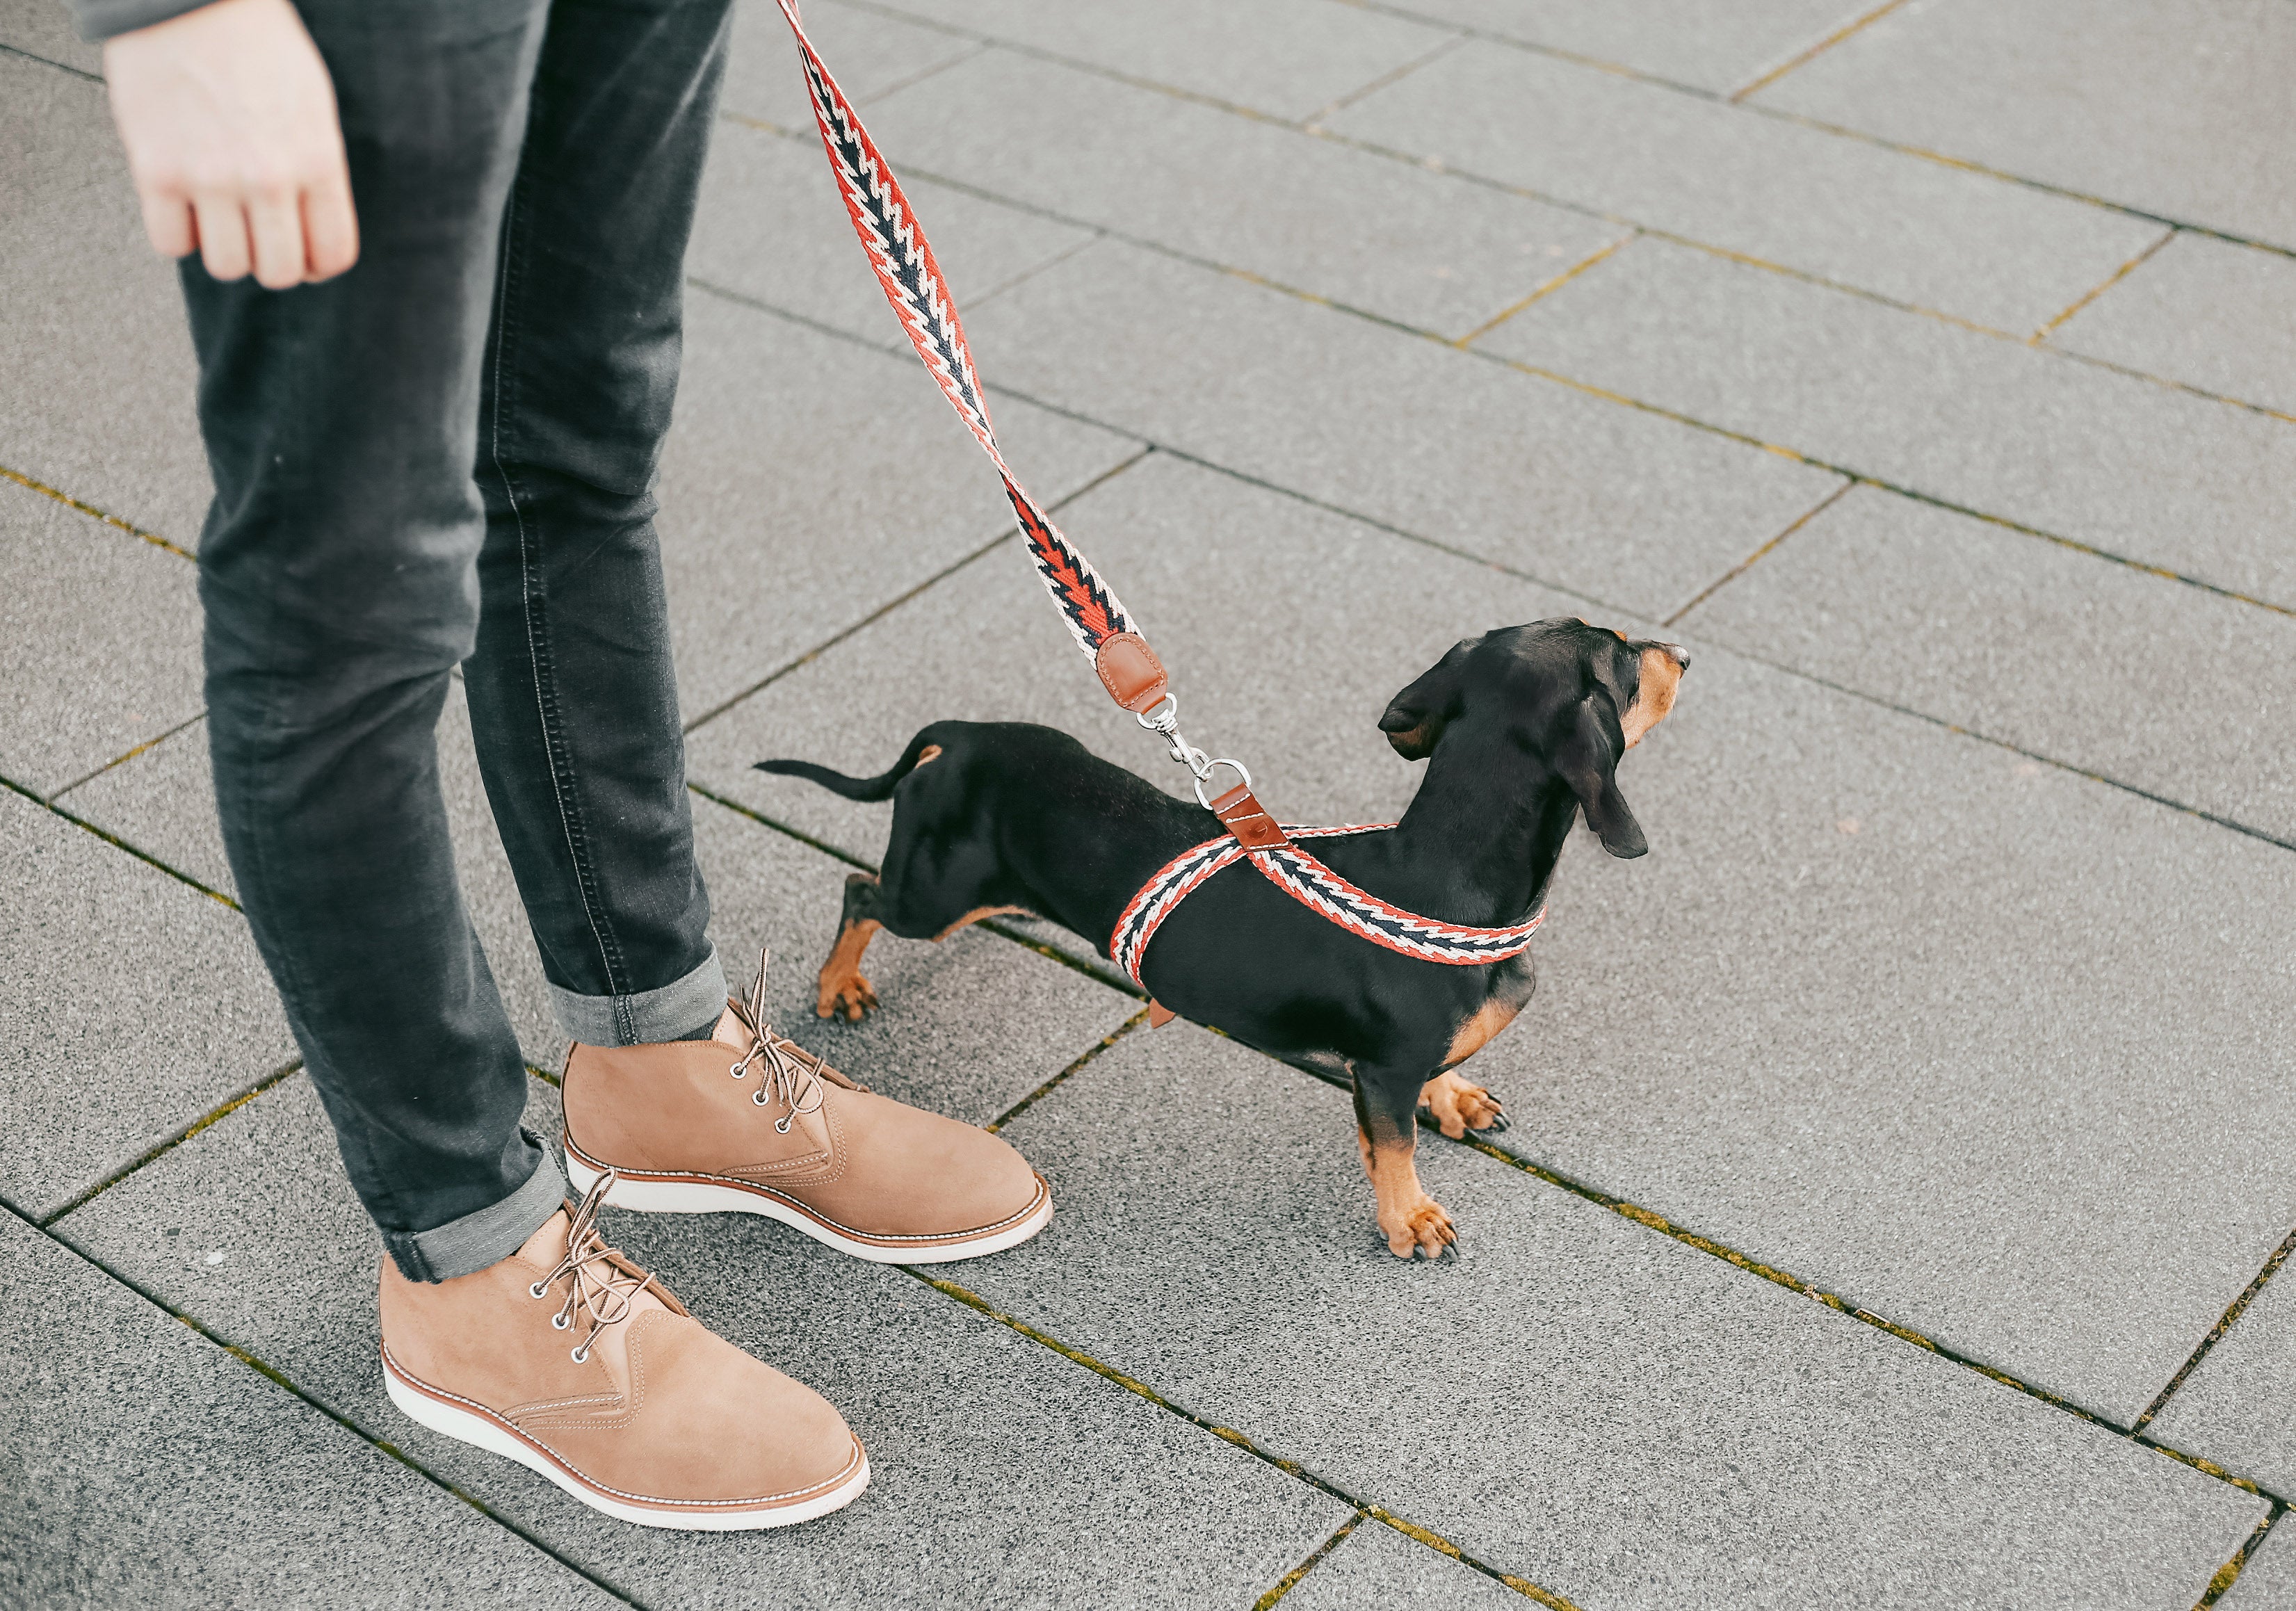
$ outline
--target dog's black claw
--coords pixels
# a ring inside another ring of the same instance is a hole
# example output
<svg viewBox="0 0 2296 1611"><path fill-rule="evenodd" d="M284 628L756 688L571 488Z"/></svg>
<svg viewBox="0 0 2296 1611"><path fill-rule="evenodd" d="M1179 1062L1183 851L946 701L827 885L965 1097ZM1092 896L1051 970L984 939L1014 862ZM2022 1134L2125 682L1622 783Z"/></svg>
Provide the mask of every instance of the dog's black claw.
<svg viewBox="0 0 2296 1611"><path fill-rule="evenodd" d="M1504 1113L1496 1116L1491 1122L1475 1133L1486 1135L1502 1133L1510 1128L1511 1122Z"/></svg>

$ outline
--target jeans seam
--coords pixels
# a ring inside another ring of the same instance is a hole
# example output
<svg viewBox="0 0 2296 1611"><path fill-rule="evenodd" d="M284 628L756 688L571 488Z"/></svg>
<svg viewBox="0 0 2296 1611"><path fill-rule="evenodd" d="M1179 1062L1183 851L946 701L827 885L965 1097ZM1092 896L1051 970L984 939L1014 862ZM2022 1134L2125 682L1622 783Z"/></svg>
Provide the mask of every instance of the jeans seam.
<svg viewBox="0 0 2296 1611"><path fill-rule="evenodd" d="M548 760L553 793L587 923L595 939L618 1026L629 1031L620 998L626 994L627 974L610 921L602 912L579 810L570 799L554 675L549 675L548 638L538 619L536 537L529 530L515 479L503 459L503 421L505 397L516 384L510 355L514 349L514 288L521 271L520 222L527 181L523 173L513 180L504 221L503 258L496 295L493 411L489 424L489 453L518 531L522 622L527 638L537 716Z"/></svg>

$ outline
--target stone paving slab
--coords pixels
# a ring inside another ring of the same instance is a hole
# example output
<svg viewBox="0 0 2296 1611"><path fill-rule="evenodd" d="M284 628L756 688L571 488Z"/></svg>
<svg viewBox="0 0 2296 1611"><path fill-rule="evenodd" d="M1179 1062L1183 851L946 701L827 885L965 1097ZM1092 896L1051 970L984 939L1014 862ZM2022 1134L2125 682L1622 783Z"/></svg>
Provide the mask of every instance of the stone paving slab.
<svg viewBox="0 0 2296 1611"><path fill-rule="evenodd" d="M2162 234L2158 225L1587 66L1476 40L1363 99L1329 120L1337 133L1816 276L2023 335L2038 328Z"/></svg>
<svg viewBox="0 0 2296 1611"><path fill-rule="evenodd" d="M1604 0L1403 0L1395 9L1550 50L1611 63L1677 83L1722 94L1740 88L1817 45L1870 8L1859 0L1740 0L1723 7L1692 0L1649 0L1627 7Z"/></svg>
<svg viewBox="0 0 2296 1611"><path fill-rule="evenodd" d="M808 132L784 137L726 119L715 132L687 272L711 287L730 290L905 354L911 351L857 240L816 136ZM1095 238L1092 233L905 173L903 185L926 225L961 308L969 313L1008 285Z"/></svg>
<svg viewBox="0 0 2296 1611"><path fill-rule="evenodd" d="M2229 1611L2281 1611L2296 1603L2296 1546L2288 1541L2296 1530L2286 1535L2273 1532L2248 1562L2233 1586L2217 1603Z"/></svg>
<svg viewBox="0 0 2296 1611"><path fill-rule="evenodd" d="M1469 560L1427 550L1305 503L1160 454L1072 504L1064 527L1095 560L1171 666L1191 739L1246 759L1272 807L1291 822L1389 822L1409 801L1418 770L1397 758L1375 727L1388 699L1467 633L1584 608ZM688 766L702 786L873 863L882 852L891 808L847 801L803 781L753 772L756 760L793 755L861 774L882 771L918 726L942 718L1047 722L1177 794L1185 792L1187 774L1107 698L1064 631L1016 543L990 555L692 734Z"/></svg>
<svg viewBox="0 0 2296 1611"><path fill-rule="evenodd" d="M344 1607L423 1607L455 1602L560 1607L618 1602L492 1520L359 1438L20 1220L0 1213L0 1255L23 1286L0 1315L0 1357L12 1389L0 1398L0 1601L20 1607L326 1604Z"/></svg>
<svg viewBox="0 0 2296 1611"><path fill-rule="evenodd" d="M1343 0L1258 0L1243 6L1223 0L1165 0L1152 7L1075 4L1073 0L890 0L887 8L978 37L994 38L1283 119L1304 119L1446 44L1448 31ZM824 46L823 53L833 73L840 64Z"/></svg>
<svg viewBox="0 0 2296 1611"><path fill-rule="evenodd" d="M1021 283L967 323L991 391L1000 384L1212 462L1484 557L1620 607L1659 617L1680 607L1824 498L1840 483L1814 468L1480 361L1434 342L1121 243L1104 240ZM999 429L1018 447L1027 440L1015 425Z"/></svg>
<svg viewBox="0 0 2296 1611"><path fill-rule="evenodd" d="M1738 658L1691 634L1696 663L1676 713L1621 773L1654 850L1628 863L1574 841L1539 945L1548 988L1475 1066L1519 1116L1501 1141L1589 1184L1631 1198L2126 1422L2146 1404L2296 1218L2276 1158L2296 1145L2296 1114L2277 1094L2292 1067L2271 1020L2284 999L2296 880L2284 851ZM1559 596L1160 458L1074 504L1067 528L1096 556L1176 670L1192 737L1245 759L1279 816L1302 822L1390 821L1416 783L1373 731L1386 699L1465 632L1581 609ZM690 764L707 786L870 861L880 855L890 813L747 769L767 755L795 755L864 774L883 769L916 726L940 717L1046 720L1170 789L1179 772L1105 704L1018 560L997 552L695 733ZM1191 581L1217 565L1226 585L1207 595ZM1278 601L1243 625L1237 599ZM2005 974L1999 957L2047 959Z"/></svg>
<svg viewBox="0 0 2296 1611"><path fill-rule="evenodd" d="M2284 740L2296 726L2296 619L1863 485L1684 617L1687 631L2227 818L2296 845L2296 761ZM2071 645L2089 646L2075 668L2067 658Z"/></svg>
<svg viewBox="0 0 2296 1611"><path fill-rule="evenodd" d="M68 1218L63 1232L256 1354L323 1402L650 1606L1057 1605L1111 1595L1147 1607L1242 1603L1284 1574L1347 1517L1345 1506L896 1271L842 1259L776 1224L740 1215L658 1219L611 1213L608 1231L718 1330L817 1386L843 1410L872 1454L873 1492L834 1517L788 1531L741 1534L670 1533L634 1529L582 1509L534 1474L413 1426L387 1403L374 1362L374 1238L345 1185L317 1100L299 1076L234 1114ZM555 1130L551 1092L537 1082L529 1123Z"/></svg>
<svg viewBox="0 0 2296 1611"><path fill-rule="evenodd" d="M0 926L0 974L10 985L0 1002L0 1198L29 1216L46 1215L232 1097L286 1065L296 1056L274 994L241 918L226 907L12 792L0 791L0 887L9 890L8 920Z"/></svg>
<svg viewBox="0 0 2296 1611"><path fill-rule="evenodd" d="M978 51L981 45L943 29L922 26L877 12L839 4L834 0L813 0L800 8L805 29L841 88L857 107L865 108L883 95ZM795 41L775 0L736 0L732 45L720 106L727 112L811 135L816 125Z"/></svg>
<svg viewBox="0 0 2296 1611"><path fill-rule="evenodd" d="M1470 1070L1506 1100L1513 1123L1497 1144L1574 1179L1620 1196L2125 1426L2153 1398L2296 1221L2296 1115L2285 1019L2296 936L2296 863L2280 847L1714 650L1698 658L1675 714L1639 748L1621 782L1653 846L1645 859L1617 863L1578 839L1563 860L1539 945L1541 994Z"/></svg>
<svg viewBox="0 0 2296 1611"><path fill-rule="evenodd" d="M1012 527L1013 516L980 450L911 352L874 352L714 295L687 298L685 369L676 429L665 450L658 490L662 551L684 715L692 722ZM1038 498L1050 505L1136 454L1139 445L1106 431L1006 400L996 408L1010 460Z"/></svg>
<svg viewBox="0 0 2296 1611"><path fill-rule="evenodd" d="M2296 14L2275 0L2174 0L2084 12L2077 27L2050 0L1924 0L1896 10L1754 96L1753 102L1991 167L2028 179L2285 248L2296 248L2296 195L2284 178L2296 159L2296 128L2286 117L2287 86L2296 76Z"/></svg>
<svg viewBox="0 0 2296 1611"><path fill-rule="evenodd" d="M1327 1479L1581 1607L1807 1606L1812 1581L1844 1603L2187 1608L2267 1509L2262 1501L1461 1147L1423 1147L1421 1173L1462 1228L1463 1260L1399 1263L1376 1236L1345 1096L1220 1037L1177 1027L1130 1036L1007 1128L1065 1195L1062 1214L1038 1240L968 1271L965 1283L992 1302Z"/></svg>
<svg viewBox="0 0 2296 1611"><path fill-rule="evenodd" d="M869 114L873 132L897 167L914 167L1454 339L1471 332L1622 234L1618 225L1170 95L999 49L971 59L896 95Z"/></svg>
<svg viewBox="0 0 2296 1611"><path fill-rule="evenodd" d="M194 721L152 746L62 792L53 803L170 869L236 901L238 894L223 845L217 814L207 727L204 719Z"/></svg>
<svg viewBox="0 0 2296 1611"><path fill-rule="evenodd" d="M1365 1519L1280 1601L1290 1611L1520 1611L1522 1597L1505 1586L1375 1521Z"/></svg>
<svg viewBox="0 0 2296 1611"><path fill-rule="evenodd" d="M2148 1433L2173 1447L2224 1463L2234 1461L2264 1487L2284 1495L2296 1491L2296 1282L2284 1280L2285 1266L2255 1297L2146 1428Z"/></svg>
<svg viewBox="0 0 2296 1611"><path fill-rule="evenodd" d="M51 795L199 715L202 706L199 618L194 567L180 556L12 482L0 481L0 572L9 579L0 601L0 776L44 796Z"/></svg>
<svg viewBox="0 0 2296 1611"><path fill-rule="evenodd" d="M2052 334L2051 345L2285 413L2296 414L2296 261L2277 253L2180 231L2164 248Z"/></svg>
<svg viewBox="0 0 2296 1611"><path fill-rule="evenodd" d="M0 53L0 463L189 548L195 546L211 489L193 412L195 369L173 266L153 254L146 241L102 86L45 64Z"/></svg>
<svg viewBox="0 0 2296 1611"><path fill-rule="evenodd" d="M79 39L74 30L68 8L51 0L0 0L0 45L86 73L102 74L102 47Z"/></svg>
<svg viewBox="0 0 2296 1611"><path fill-rule="evenodd" d="M2026 525L2284 606L2296 604L2296 546L2285 542L2284 491L2296 477L2296 427L2279 420L1882 306L1869 300L1645 237L1508 322L1480 343L1483 349L1772 442L1932 497Z"/></svg>

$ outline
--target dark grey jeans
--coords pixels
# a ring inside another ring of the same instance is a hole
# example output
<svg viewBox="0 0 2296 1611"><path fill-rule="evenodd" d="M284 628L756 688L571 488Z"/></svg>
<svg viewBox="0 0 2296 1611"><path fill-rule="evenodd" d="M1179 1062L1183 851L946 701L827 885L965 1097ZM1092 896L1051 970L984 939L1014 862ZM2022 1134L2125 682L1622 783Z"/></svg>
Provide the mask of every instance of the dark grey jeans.
<svg viewBox="0 0 2296 1611"><path fill-rule="evenodd" d="M433 737L454 667L461 665L485 782L566 1033L593 1044L673 1040L713 1023L726 995L694 855L651 489L679 372L682 263L724 62L729 0L299 0L340 99L362 241L358 265L336 281L282 292L212 281L192 258L182 274L201 369L199 410L217 490L200 553L210 738L223 831L242 900L358 1192L406 1275L443 1280L512 1253L563 1198L556 1157L520 1123L528 1089L522 1058L456 885Z"/></svg>

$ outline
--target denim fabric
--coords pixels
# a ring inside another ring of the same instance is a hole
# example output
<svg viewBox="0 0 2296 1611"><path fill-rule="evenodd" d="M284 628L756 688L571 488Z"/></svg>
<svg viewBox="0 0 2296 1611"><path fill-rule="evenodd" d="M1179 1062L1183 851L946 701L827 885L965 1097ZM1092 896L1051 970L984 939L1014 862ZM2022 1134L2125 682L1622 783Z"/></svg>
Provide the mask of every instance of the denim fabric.
<svg viewBox="0 0 2296 1611"><path fill-rule="evenodd" d="M593 1043L668 1039L715 1018L726 998L693 846L651 490L679 368L682 263L725 58L728 0L304 0L301 9L336 83L361 231L360 262L334 282L279 292L211 280L193 258L181 272L201 367L200 414L217 487L200 553L210 738L224 834L242 900L360 1196L408 1277L442 1280L512 1253L559 1201L557 1161L519 1125L528 1086L521 1055L460 896L439 781L434 732L454 667L462 666L484 781L566 1031Z"/></svg>

